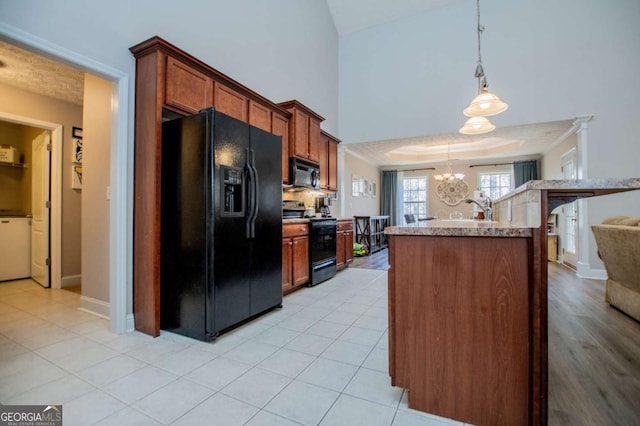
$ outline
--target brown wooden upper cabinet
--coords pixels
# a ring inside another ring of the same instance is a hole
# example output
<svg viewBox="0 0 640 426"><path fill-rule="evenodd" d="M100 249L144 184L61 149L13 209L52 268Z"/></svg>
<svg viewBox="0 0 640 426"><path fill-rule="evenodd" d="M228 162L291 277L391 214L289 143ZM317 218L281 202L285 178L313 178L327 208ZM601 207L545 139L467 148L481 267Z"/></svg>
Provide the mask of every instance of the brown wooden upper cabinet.
<svg viewBox="0 0 640 426"><path fill-rule="evenodd" d="M165 104L188 113L196 113L201 109L213 105L213 87L214 83L211 78L186 64L170 56L166 58L166 77Z"/></svg>
<svg viewBox="0 0 640 426"><path fill-rule="evenodd" d="M337 191L338 187L338 178L337 165L338 159L337 148L340 140L322 130L320 133L319 151L320 181L320 185L322 189Z"/></svg>
<svg viewBox="0 0 640 426"><path fill-rule="evenodd" d="M274 134L282 137L282 179L284 184L289 184L289 119L274 112L272 115L272 127L271 132Z"/></svg>
<svg viewBox="0 0 640 426"><path fill-rule="evenodd" d="M249 105L248 116L248 122L252 125L268 132L272 132L272 113L270 109L256 102L249 100L248 107Z"/></svg>
<svg viewBox="0 0 640 426"><path fill-rule="evenodd" d="M215 82L214 97L214 106L218 111L245 122L248 122L248 101L246 97L238 92L218 82Z"/></svg>
<svg viewBox="0 0 640 426"><path fill-rule="evenodd" d="M319 146L320 140L320 123L325 119L302 104L294 100L277 104L291 113L291 117L289 127L290 131L289 148L289 155L300 158L319 163L320 159L320 150Z"/></svg>

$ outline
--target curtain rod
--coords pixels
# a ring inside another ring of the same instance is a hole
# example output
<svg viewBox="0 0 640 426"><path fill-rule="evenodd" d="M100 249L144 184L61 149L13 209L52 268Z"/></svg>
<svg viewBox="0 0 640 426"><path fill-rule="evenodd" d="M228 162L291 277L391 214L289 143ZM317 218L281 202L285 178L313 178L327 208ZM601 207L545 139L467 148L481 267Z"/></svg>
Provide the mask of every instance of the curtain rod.
<svg viewBox="0 0 640 426"><path fill-rule="evenodd" d="M474 164L467 166L471 168L475 167L490 166L512 165L515 163L511 162L507 162L509 163L503 163L485 164Z"/></svg>
<svg viewBox="0 0 640 426"><path fill-rule="evenodd" d="M427 167L429 168L410 169L394 170L382 170L384 171L388 171L405 172L421 171L426 170L435 170L435 168L431 167Z"/></svg>

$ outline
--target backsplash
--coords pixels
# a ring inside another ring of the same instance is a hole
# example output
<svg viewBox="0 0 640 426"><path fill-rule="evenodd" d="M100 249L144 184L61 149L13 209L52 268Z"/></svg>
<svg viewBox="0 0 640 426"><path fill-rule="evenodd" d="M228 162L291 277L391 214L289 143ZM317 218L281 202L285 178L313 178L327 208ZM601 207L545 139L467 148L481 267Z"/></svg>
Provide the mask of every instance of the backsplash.
<svg viewBox="0 0 640 426"><path fill-rule="evenodd" d="M313 192L309 190L297 191L289 191L283 190L283 200L293 200L304 203L305 207L312 208L316 209L316 198L324 199L324 195L317 195L317 192ZM338 212L338 206L336 197L331 199L330 207L331 215L337 218ZM321 213L317 208L316 213ZM335 197L335 194L331 194L331 195Z"/></svg>

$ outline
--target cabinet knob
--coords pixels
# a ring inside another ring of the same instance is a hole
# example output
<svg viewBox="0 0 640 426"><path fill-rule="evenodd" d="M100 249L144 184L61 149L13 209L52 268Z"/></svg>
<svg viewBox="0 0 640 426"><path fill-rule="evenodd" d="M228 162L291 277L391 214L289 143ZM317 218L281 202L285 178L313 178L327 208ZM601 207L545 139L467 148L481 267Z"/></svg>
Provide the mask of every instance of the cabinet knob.
<svg viewBox="0 0 640 426"><path fill-rule="evenodd" d="M289 245L292 246L293 244L293 242L289 242ZM297 245L297 242L296 243Z"/></svg>

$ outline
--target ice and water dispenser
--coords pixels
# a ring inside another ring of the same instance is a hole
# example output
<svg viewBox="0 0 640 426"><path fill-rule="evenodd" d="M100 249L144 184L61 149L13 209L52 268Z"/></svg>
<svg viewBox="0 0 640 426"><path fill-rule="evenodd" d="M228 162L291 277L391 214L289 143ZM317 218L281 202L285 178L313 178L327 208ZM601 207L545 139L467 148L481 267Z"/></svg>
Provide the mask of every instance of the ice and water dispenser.
<svg viewBox="0 0 640 426"><path fill-rule="evenodd" d="M224 166L220 167L222 187L221 195L223 199L223 204L221 212L221 216L226 217L240 217L244 216L244 173L242 168Z"/></svg>

